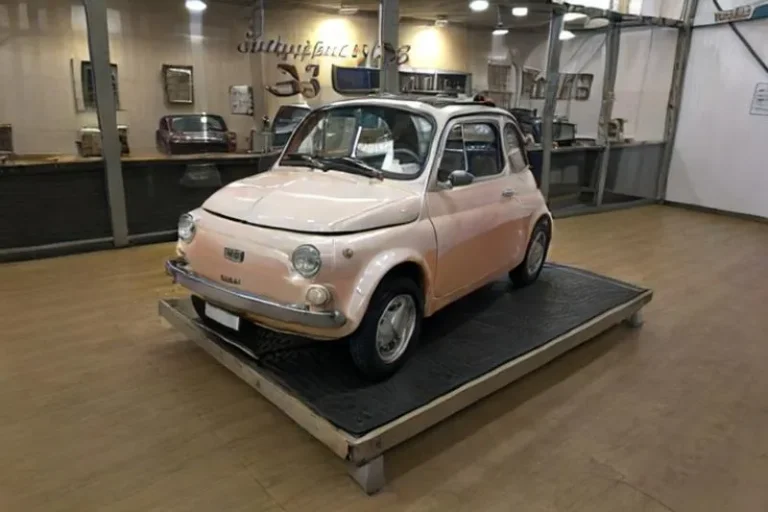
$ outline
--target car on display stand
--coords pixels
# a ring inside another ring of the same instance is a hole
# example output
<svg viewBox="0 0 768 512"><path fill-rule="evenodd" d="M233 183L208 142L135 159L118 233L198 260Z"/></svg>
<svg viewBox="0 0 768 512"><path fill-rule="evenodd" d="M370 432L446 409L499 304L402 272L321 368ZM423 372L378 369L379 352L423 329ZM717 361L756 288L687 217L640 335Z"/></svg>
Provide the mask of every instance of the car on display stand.
<svg viewBox="0 0 768 512"><path fill-rule="evenodd" d="M226 122L220 115L202 113L200 114L189 114L169 115L161 117L156 134L156 144L159 152L169 155L206 153L222 153L235 152L237 148L237 137L235 133L228 130Z"/></svg>
<svg viewBox="0 0 768 512"><path fill-rule="evenodd" d="M418 343L423 318L507 273L514 286L525 286L536 280L544 264L552 235L552 217L530 171L521 132L512 114L486 104L451 99L380 96L335 102L312 111L299 125L271 170L232 183L216 192L200 208L180 216L176 257L165 264L173 280L192 293L194 307L204 323L216 329L241 330L249 323L318 340L347 339L353 361L364 375L374 380L386 378L398 369Z"/></svg>

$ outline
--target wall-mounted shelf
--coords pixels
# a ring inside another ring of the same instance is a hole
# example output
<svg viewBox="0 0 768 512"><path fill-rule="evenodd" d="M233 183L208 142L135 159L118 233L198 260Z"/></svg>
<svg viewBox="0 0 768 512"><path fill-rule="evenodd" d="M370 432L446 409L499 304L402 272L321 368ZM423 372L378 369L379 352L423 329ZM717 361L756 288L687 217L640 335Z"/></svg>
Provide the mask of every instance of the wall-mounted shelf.
<svg viewBox="0 0 768 512"><path fill-rule="evenodd" d="M400 71L400 91L404 93L426 95L449 94L471 94L471 74L462 72L434 70L410 69ZM364 95L378 92L380 87L380 72L378 68L332 66L332 81L333 89L338 93L344 95Z"/></svg>

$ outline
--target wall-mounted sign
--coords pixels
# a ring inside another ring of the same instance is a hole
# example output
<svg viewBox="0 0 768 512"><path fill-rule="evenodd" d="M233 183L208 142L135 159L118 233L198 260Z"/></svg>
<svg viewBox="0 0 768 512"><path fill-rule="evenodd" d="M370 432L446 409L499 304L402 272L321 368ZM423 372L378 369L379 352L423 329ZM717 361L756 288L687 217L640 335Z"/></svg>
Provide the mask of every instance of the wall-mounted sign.
<svg viewBox="0 0 768 512"><path fill-rule="evenodd" d="M727 23L737 21L752 20L762 18L768 18L768 0L754 2L749 5L740 6L730 9L717 12L714 13L714 23Z"/></svg>
<svg viewBox="0 0 768 512"><path fill-rule="evenodd" d="M751 106L750 114L755 115L768 116L768 83L758 83L755 89Z"/></svg>
<svg viewBox="0 0 768 512"><path fill-rule="evenodd" d="M358 60L370 58L379 59L385 54L390 61L395 61L399 64L404 64L408 62L409 58L410 45L405 45L395 48L389 43L372 45L353 43L337 45L327 45L322 41L312 42L308 40L303 43L294 44L285 42L278 36L277 40L272 39L268 41L254 37L253 32L249 31L245 33L245 39L236 47L239 53L254 53L273 54L284 60L290 58L303 60L307 59L312 60L323 57L345 59L349 58Z"/></svg>

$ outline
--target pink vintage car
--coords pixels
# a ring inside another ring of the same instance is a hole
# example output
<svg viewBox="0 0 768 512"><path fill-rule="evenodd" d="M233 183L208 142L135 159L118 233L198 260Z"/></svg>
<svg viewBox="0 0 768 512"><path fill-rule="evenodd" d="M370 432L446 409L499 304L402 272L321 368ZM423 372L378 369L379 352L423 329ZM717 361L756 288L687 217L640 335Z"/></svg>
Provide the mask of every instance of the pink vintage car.
<svg viewBox="0 0 768 512"><path fill-rule="evenodd" d="M506 273L518 287L533 282L541 271L551 239L552 217L529 169L522 136L514 118L504 110L481 104L440 99L422 100L393 97L372 97L338 102L311 112L299 125L272 170L233 183L216 192L200 208L180 217L177 257L165 265L175 281L199 297L195 302L198 313L206 323L237 330L246 322L319 340L347 338L354 363L371 379L383 379L398 368L418 341L422 319Z"/></svg>

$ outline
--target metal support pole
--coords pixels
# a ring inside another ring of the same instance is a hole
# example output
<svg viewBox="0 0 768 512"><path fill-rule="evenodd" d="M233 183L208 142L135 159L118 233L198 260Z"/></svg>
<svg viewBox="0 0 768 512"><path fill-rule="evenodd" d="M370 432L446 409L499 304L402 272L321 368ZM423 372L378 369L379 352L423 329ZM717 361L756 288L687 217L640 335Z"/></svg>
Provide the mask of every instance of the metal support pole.
<svg viewBox="0 0 768 512"><path fill-rule="evenodd" d="M380 91L395 94L399 93L399 68L397 60L397 51L399 44L399 0L381 0L379 11L379 44L381 45L380 76Z"/></svg>
<svg viewBox="0 0 768 512"><path fill-rule="evenodd" d="M686 0L683 9L683 27L679 29L672 80L667 108L664 133L665 144L660 163L660 169L656 192L656 200L663 200L666 196L666 190L673 152L679 118L680 109L683 92L685 75L689 57L692 38L693 23L699 0Z"/></svg>
<svg viewBox="0 0 768 512"><path fill-rule="evenodd" d="M110 63L109 40L106 0L83 0L86 16L89 48L94 77L97 112L102 141L102 152L105 168L108 199L110 208L111 222L114 245L118 247L128 245L128 233L124 187L121 166L121 146L117 129L116 106Z"/></svg>
<svg viewBox="0 0 768 512"><path fill-rule="evenodd" d="M549 198L550 179L553 138L553 119L555 114L559 81L560 58L562 46L560 38L564 20L564 13L560 10L554 10L551 15L549 28L547 57L545 101L542 114L542 158L541 181L540 189L545 199Z"/></svg>
<svg viewBox="0 0 768 512"><path fill-rule="evenodd" d="M615 21L611 21L611 25L606 34L606 51L602 101L598 129L598 143L603 146L597 181L596 206L601 206L603 201L610 155L611 145L609 134L609 129L615 97L615 86L619 56L621 31Z"/></svg>

